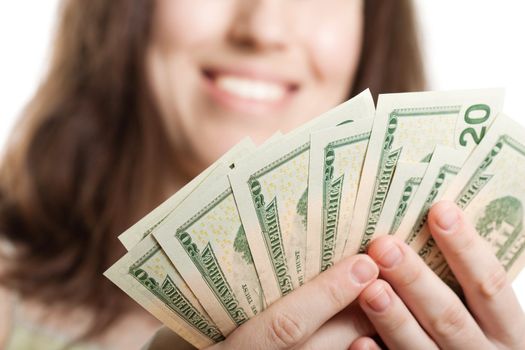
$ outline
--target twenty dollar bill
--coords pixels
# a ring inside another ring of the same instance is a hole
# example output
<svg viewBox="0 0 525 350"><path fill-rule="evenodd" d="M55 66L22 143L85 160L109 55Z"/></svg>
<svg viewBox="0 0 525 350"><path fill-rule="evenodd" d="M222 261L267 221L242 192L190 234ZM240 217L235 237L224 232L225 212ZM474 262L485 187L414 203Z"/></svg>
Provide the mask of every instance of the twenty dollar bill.
<svg viewBox="0 0 525 350"><path fill-rule="evenodd" d="M306 246L307 252L306 279L309 280L334 264L341 257L348 233L362 168L372 126L373 118L367 118L344 125L312 133L310 155L308 186L307 235Z"/></svg>
<svg viewBox="0 0 525 350"><path fill-rule="evenodd" d="M438 145L435 150L421 184L412 203L409 207L407 213L402 221L400 226L395 233L396 236L404 240L417 251L430 236L426 225L428 213L432 205L440 200L447 187L455 178L467 157L467 153L463 150L457 150L447 147Z"/></svg>
<svg viewBox="0 0 525 350"><path fill-rule="evenodd" d="M226 335L264 309L264 299L251 254L226 172L217 175L211 174L198 189L193 192L166 221L166 224L155 233L155 237L209 314L222 331Z"/></svg>
<svg viewBox="0 0 525 350"><path fill-rule="evenodd" d="M479 90L393 94L380 95L373 127L356 202L350 233L351 239L345 248L345 255L363 252L374 234L396 166L399 161L412 162L423 162L429 160L437 144L470 151L481 141L488 128L502 108L503 98L503 90L487 89Z"/></svg>
<svg viewBox="0 0 525 350"><path fill-rule="evenodd" d="M310 147L310 133L319 130L370 116L374 110L373 100L368 89L354 98L325 113L297 131L290 134L272 147L268 147L265 152L258 152L249 160L241 165L231 173L230 180L241 218L266 300L269 304L290 292L304 283L306 238L309 151Z"/></svg>
<svg viewBox="0 0 525 350"><path fill-rule="evenodd" d="M103 274L108 278L138 303L171 329L197 348L201 348L222 340L224 336L202 307L199 302L160 247L151 235L143 239L124 256Z"/></svg>
<svg viewBox="0 0 525 350"><path fill-rule="evenodd" d="M525 193L525 130L517 123L505 116L501 116L495 122L484 139L468 159L455 179L444 194L442 199L455 201L464 211L465 215L474 225L478 233L487 241L505 269L511 281L516 276L525 263L525 236L524 215ZM447 282L454 278L449 269L441 269L441 277ZM433 265L438 265L436 260Z"/></svg>
<svg viewBox="0 0 525 350"><path fill-rule="evenodd" d="M428 163L413 163L399 162L396 167L393 179L385 201L384 207L379 218L374 236L383 235L391 235L395 233L399 227L418 190L428 165Z"/></svg>

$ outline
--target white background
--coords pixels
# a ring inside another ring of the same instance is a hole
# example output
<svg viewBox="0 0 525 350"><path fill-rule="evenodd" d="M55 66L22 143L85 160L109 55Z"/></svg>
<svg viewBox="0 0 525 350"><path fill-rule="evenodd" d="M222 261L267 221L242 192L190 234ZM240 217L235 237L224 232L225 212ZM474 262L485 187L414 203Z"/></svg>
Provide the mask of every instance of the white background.
<svg viewBox="0 0 525 350"><path fill-rule="evenodd" d="M495 87L506 87L505 112L525 125L525 112L522 104L525 100L525 7L523 1L509 0L492 1L484 0L421 0L416 1L421 29L421 37L424 47L431 89L453 89ZM58 0L18 0L0 2L0 150L23 105L35 90L48 58L48 47L53 30ZM525 271L513 282L521 303L525 308Z"/></svg>

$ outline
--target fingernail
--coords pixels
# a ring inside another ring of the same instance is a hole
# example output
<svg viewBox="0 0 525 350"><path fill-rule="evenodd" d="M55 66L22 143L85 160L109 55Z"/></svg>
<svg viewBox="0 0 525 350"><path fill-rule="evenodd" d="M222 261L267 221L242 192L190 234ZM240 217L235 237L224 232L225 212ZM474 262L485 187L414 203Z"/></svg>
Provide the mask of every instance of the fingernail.
<svg viewBox="0 0 525 350"><path fill-rule="evenodd" d="M372 339L371 342L367 344L366 343L366 347L365 350L381 350L381 349Z"/></svg>
<svg viewBox="0 0 525 350"><path fill-rule="evenodd" d="M436 224L440 229L442 233L450 233L454 232L459 218L458 213L456 208L453 204L449 203L442 206L436 216Z"/></svg>
<svg viewBox="0 0 525 350"><path fill-rule="evenodd" d="M389 306L391 301L389 296L384 287L381 287L380 291L371 298L366 300L367 303L371 309L377 312L381 312L387 309L388 305Z"/></svg>
<svg viewBox="0 0 525 350"><path fill-rule="evenodd" d="M384 244L387 246L384 253L379 257L378 261L380 265L386 268L390 268L394 266L401 261L402 257L402 253L400 249L397 244L392 241L389 241Z"/></svg>
<svg viewBox="0 0 525 350"><path fill-rule="evenodd" d="M377 273L377 268L373 262L368 259L364 258L360 258L352 265L351 270L351 274L352 278L355 282L359 284L363 284L371 280L376 277Z"/></svg>

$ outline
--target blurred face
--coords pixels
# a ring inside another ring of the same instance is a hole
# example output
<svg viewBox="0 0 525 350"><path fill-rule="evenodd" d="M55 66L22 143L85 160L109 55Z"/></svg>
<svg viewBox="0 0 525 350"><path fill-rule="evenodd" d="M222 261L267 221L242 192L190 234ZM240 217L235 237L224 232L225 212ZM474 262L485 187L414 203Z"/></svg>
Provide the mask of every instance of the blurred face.
<svg viewBox="0 0 525 350"><path fill-rule="evenodd" d="M287 132L346 99L351 88L360 53L363 25L362 0L157 0L153 21L153 33L147 56L148 72L156 99L166 128L175 150L181 155L182 166L190 176L215 160L243 137L250 136L259 144L278 130Z"/></svg>

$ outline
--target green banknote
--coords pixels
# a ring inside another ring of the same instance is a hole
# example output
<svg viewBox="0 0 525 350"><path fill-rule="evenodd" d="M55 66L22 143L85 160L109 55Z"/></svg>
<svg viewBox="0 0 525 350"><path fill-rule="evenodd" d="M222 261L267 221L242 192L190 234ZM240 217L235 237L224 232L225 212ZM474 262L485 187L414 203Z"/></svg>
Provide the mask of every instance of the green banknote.
<svg viewBox="0 0 525 350"><path fill-rule="evenodd" d="M310 133L315 131L371 116L374 110L373 100L368 90L320 116L298 130L291 133L263 152L258 152L247 161L242 163L230 175L230 181L255 264L267 303L271 303L304 283L306 238L309 152L310 148Z"/></svg>
<svg viewBox="0 0 525 350"><path fill-rule="evenodd" d="M212 174L216 176L222 173L225 177L229 167L233 167L240 158L248 156L256 149L251 139L244 139L236 145L212 165L181 190L182 194L178 192L125 232L119 237L129 251L126 255L105 272L105 276L166 325L196 347L201 348L224 339L224 334L207 313L180 274L157 242L153 237L155 232L166 225L166 221L184 201L188 195L198 188L205 179ZM258 149L264 149L283 136L277 133Z"/></svg>
<svg viewBox="0 0 525 350"><path fill-rule="evenodd" d="M103 274L108 278L139 304L146 309L168 327L199 349L224 339L224 336L203 308L195 296L152 236L147 236L138 243L123 257Z"/></svg>
<svg viewBox="0 0 525 350"><path fill-rule="evenodd" d="M254 151L256 147L249 138L245 138L233 147L215 162L182 188L132 226L117 237L128 251L149 234L169 216L200 183L216 168L218 164L229 164L243 156ZM281 134L277 134L269 140L271 142L279 138Z"/></svg>
<svg viewBox="0 0 525 350"><path fill-rule="evenodd" d="M421 246L429 237L428 229L425 224L427 220L428 212L432 205L440 200L447 187L455 178L468 155L465 150L456 150L452 148L438 145L435 150L415 197L408 209L406 214L395 234L398 237L404 240L417 251Z"/></svg>
<svg viewBox="0 0 525 350"><path fill-rule="evenodd" d="M396 167L390 188L386 198L384 206L377 224L376 230L374 237L387 234L391 235L396 232L408 209L420 185L428 165L427 163L415 163L399 162Z"/></svg>
<svg viewBox="0 0 525 350"><path fill-rule="evenodd" d="M334 264L341 257L348 233L362 167L372 126L373 118L367 118L344 125L311 133L311 139L308 184L308 199L306 245L306 280L311 279Z"/></svg>
<svg viewBox="0 0 525 350"><path fill-rule="evenodd" d="M244 230L227 176L228 169L218 169L223 171L215 171L165 220L165 224L154 233L156 239L211 317L219 327L223 334L227 335L236 328L264 309L264 298Z"/></svg>
<svg viewBox="0 0 525 350"><path fill-rule="evenodd" d="M483 140L467 160L453 182L449 186L443 195L442 199L455 201L464 211L467 218L474 224L477 231L489 244L512 280L525 265L525 233L524 220L525 184L525 129L517 123L505 116L500 116L494 123ZM455 280L435 244L431 243L420 249L419 253L432 268L448 283L453 285Z"/></svg>
<svg viewBox="0 0 525 350"><path fill-rule="evenodd" d="M349 240L345 248L345 255L363 252L376 230L377 223L383 208L396 165L399 161L414 162L424 162L430 159L435 146L439 144L459 149L472 150L481 140L492 122L501 109L503 100L503 90L488 89L460 91L409 93L380 95L378 102L372 133L367 152L352 221Z"/></svg>

